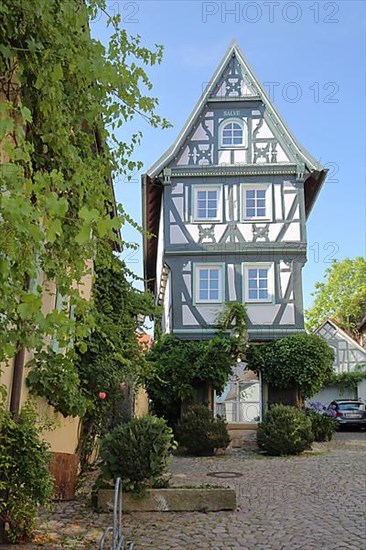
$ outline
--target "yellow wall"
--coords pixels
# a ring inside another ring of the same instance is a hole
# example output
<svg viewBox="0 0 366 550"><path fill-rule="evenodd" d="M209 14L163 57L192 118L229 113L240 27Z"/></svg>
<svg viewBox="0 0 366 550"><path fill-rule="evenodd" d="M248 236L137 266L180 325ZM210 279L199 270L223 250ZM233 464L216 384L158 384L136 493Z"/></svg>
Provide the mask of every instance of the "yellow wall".
<svg viewBox="0 0 366 550"><path fill-rule="evenodd" d="M53 429L42 432L44 440L48 442L52 452L75 453L78 441L78 434L80 419L71 417L65 418L60 414L55 412L53 408L47 404L46 400L40 398L32 401L34 405L41 423L52 421L53 425ZM42 310L44 315L52 311L55 305L56 291L55 283L48 281L43 281ZM1 364L0 369L0 383L5 385L8 391L5 407L9 409L10 399L10 393L13 371L13 359L6 364ZM79 286L80 291L84 298L90 299L91 295L92 279L91 273L84 277L82 282ZM26 367L24 371L21 399L22 406L28 399L28 391L25 382L27 372ZM27 351L25 359L25 364L32 359L32 351ZM87 265L92 269L93 264L91 260Z"/></svg>
<svg viewBox="0 0 366 550"><path fill-rule="evenodd" d="M134 413L136 417L140 417L148 413L149 407L149 402L147 393L145 389L141 387L140 387L137 392L135 396L135 404Z"/></svg>

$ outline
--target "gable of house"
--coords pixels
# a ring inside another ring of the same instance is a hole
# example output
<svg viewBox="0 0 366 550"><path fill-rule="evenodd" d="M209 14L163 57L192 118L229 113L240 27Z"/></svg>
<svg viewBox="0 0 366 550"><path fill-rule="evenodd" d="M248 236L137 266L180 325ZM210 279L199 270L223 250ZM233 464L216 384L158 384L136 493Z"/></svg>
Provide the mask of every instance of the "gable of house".
<svg viewBox="0 0 366 550"><path fill-rule="evenodd" d="M233 44L227 52L176 140L142 178L144 228L156 237L144 239L144 270L147 287L155 293L157 303L163 306L163 332L171 332L182 338L208 338L215 332L219 313L226 301L247 302L249 335L251 339L265 340L304 330L301 272L306 260L306 220L326 175L326 170L298 143L273 105L237 45Z"/></svg>
<svg viewBox="0 0 366 550"><path fill-rule="evenodd" d="M348 372L352 372L359 366L366 368L366 350L364 349L344 331L333 322L334 321L326 320L314 333L325 339L328 344L333 350L335 355L334 362L334 368L337 373Z"/></svg>

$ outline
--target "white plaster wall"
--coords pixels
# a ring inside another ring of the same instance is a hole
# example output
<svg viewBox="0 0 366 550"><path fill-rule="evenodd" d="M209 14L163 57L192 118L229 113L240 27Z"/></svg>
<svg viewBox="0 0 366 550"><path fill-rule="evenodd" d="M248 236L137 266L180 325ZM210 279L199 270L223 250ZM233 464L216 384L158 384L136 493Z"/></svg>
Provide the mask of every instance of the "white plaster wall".
<svg viewBox="0 0 366 550"><path fill-rule="evenodd" d="M201 305L197 304L196 307L197 310L208 324L215 324L217 320L217 318L219 314L223 309L224 308L224 304L207 305Z"/></svg>
<svg viewBox="0 0 366 550"><path fill-rule="evenodd" d="M276 220L282 220L283 218L282 208L281 191L281 185L279 184L275 184L274 186L274 190L275 210L275 216Z"/></svg>
<svg viewBox="0 0 366 550"><path fill-rule="evenodd" d="M272 324L279 309L281 305L277 304L247 304L247 310L248 316L253 325L262 325Z"/></svg>
<svg viewBox="0 0 366 550"><path fill-rule="evenodd" d="M227 276L228 284L229 300L232 301L236 301L237 299L236 289L235 284L235 273L234 264L228 264L227 267Z"/></svg>
<svg viewBox="0 0 366 550"><path fill-rule="evenodd" d="M287 218L291 208L293 204L296 197L296 193L295 192L293 193L288 193L284 194L285 215L285 218Z"/></svg>
<svg viewBox="0 0 366 550"><path fill-rule="evenodd" d="M284 312L280 321L280 325L294 324L295 322L295 317L294 304L287 304L285 308Z"/></svg>
<svg viewBox="0 0 366 550"><path fill-rule="evenodd" d="M237 164L246 164L247 162L247 150L245 149L238 149L234 151L234 163Z"/></svg>
<svg viewBox="0 0 366 550"><path fill-rule="evenodd" d="M187 305L182 305L182 321L183 325L193 325L197 326L198 322Z"/></svg>
<svg viewBox="0 0 366 550"><path fill-rule="evenodd" d="M177 164L178 165L188 165L189 157L189 151L188 147L185 147L182 153L178 159Z"/></svg>
<svg viewBox="0 0 366 550"><path fill-rule="evenodd" d="M322 404L327 406L332 400L337 399L352 399L357 398L357 391L347 388L343 391L341 391L339 386L329 386L324 388L319 392L309 399L308 402L315 401L320 401Z"/></svg>
<svg viewBox="0 0 366 550"><path fill-rule="evenodd" d="M281 272L280 270L280 293L282 298L283 298L287 290L291 275L291 272Z"/></svg>
<svg viewBox="0 0 366 550"><path fill-rule="evenodd" d="M281 146L278 144L276 149L277 151L277 162L289 162L289 158L288 157Z"/></svg>
<svg viewBox="0 0 366 550"><path fill-rule="evenodd" d="M172 201L175 207L176 208L180 218L181 219L176 221L180 222L183 218L183 197L172 197Z"/></svg>
<svg viewBox="0 0 366 550"><path fill-rule="evenodd" d="M220 165L223 164L230 164L231 157L230 152L229 150L220 150L218 153L218 162Z"/></svg>
<svg viewBox="0 0 366 550"><path fill-rule="evenodd" d="M184 184L180 182L178 184L178 182L174 184L171 189L171 193L172 195L181 194L183 193L183 188Z"/></svg>
<svg viewBox="0 0 366 550"><path fill-rule="evenodd" d="M255 135L255 138L272 138L274 137L273 133L266 122L267 121L263 121L263 124ZM254 130L259 126L260 120L259 118L258 120L253 123L253 138L254 136Z"/></svg>
<svg viewBox="0 0 366 550"><path fill-rule="evenodd" d="M186 238L181 229L178 225L171 225L169 229L170 231L170 243L173 244L187 244L188 242L187 238Z"/></svg>

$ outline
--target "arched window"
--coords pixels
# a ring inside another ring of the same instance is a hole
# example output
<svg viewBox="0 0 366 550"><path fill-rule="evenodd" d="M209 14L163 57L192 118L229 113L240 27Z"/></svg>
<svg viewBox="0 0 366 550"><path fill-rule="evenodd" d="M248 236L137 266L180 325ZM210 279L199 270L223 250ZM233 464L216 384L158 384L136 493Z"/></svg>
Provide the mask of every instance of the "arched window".
<svg viewBox="0 0 366 550"><path fill-rule="evenodd" d="M222 126L221 135L221 144L223 147L227 147L244 146L244 138L243 123L240 121L229 121Z"/></svg>

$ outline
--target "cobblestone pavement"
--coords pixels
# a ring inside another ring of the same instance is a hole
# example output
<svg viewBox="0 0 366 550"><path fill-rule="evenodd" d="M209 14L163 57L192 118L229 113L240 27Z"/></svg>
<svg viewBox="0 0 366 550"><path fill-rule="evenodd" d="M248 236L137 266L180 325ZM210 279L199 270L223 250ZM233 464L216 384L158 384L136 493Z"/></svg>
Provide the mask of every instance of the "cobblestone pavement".
<svg viewBox="0 0 366 550"><path fill-rule="evenodd" d="M317 452L289 458L270 458L239 450L228 455L206 458L175 457L171 468L175 482L180 484L205 483L221 483L235 488L238 496L238 509L234 512L198 513L135 513L124 516L124 530L128 538L134 541L136 550L148 548L159 550L180 549L185 550L218 549L263 550L311 550L327 548L334 550L364 550L366 546L365 504L366 500L366 433L340 432L331 444L320 446ZM56 504L53 512L42 513L39 534L39 543L27 546L27 550L33 550L41 545L47 549L93 549L98 547L97 542L103 529L111 523L111 515L93 513L84 501ZM234 472L242 475L228 480L206 475L213 472Z"/></svg>

